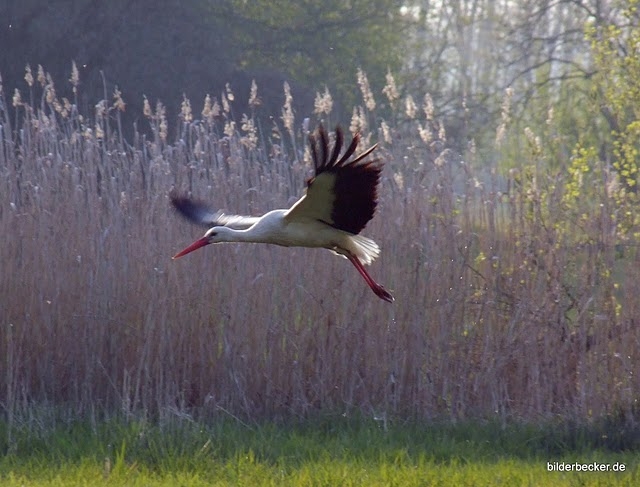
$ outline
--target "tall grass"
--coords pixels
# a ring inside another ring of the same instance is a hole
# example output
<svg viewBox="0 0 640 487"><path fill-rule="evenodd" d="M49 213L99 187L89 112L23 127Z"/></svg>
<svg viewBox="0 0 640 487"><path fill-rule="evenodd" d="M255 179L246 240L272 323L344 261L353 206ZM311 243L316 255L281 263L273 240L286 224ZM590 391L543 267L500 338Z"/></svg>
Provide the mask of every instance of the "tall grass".
<svg viewBox="0 0 640 487"><path fill-rule="evenodd" d="M444 148L444 134L433 119L430 137L410 117L402 124L364 129L365 138L382 144L376 153L386 160L378 214L364 232L378 241L383 252L370 270L397 298L393 306L376 298L348 263L326 251L258 245L213 246L174 262L169 257L202 233L170 211L169 190L188 191L230 212L254 214L289 205L301 193L311 170L303 155L304 135L301 130L256 130L253 125L234 126L228 110L196 120L185 104L175 140L169 138L161 106L148 108L138 124L152 129L129 143L120 134L117 102L100 101L95 114L79 114L71 102L66 113L44 85L40 104L17 99L15 119L0 104L0 231L4 237L0 250L0 405L9 421L29 419L29 412L44 405L69 415L232 415L245 420L313 415L321 411L360 412L378 417L534 419L556 417L583 419L615 413L633 421L639 395L640 328L637 324L640 283L635 248L619 259L605 210L593 217L593 227L579 230L590 237L581 244L562 226L561 179L553 182L559 190L536 194L515 175L487 177ZM32 100L41 94L33 87Z"/></svg>
<svg viewBox="0 0 640 487"><path fill-rule="evenodd" d="M469 421L453 425L449 422L393 424L386 430L371 419L332 417L286 425L265 422L248 428L235 421L191 422L172 420L160 424L143 421L108 420L93 427L82 420L71 425L60 424L36 435L28 428L16 430L16 453L0 457L0 479L3 486L81 486L124 485L133 486L180 485L186 487L240 485L294 486L309 485L320 486L349 485L353 486L496 485L496 478L502 485L571 486L636 486L640 475L636 450L640 439L636 434L627 450L602 448L603 435L530 425L508 425L504 428L494 421L485 422ZM609 465L609 472L548 472L548 465L595 463Z"/></svg>

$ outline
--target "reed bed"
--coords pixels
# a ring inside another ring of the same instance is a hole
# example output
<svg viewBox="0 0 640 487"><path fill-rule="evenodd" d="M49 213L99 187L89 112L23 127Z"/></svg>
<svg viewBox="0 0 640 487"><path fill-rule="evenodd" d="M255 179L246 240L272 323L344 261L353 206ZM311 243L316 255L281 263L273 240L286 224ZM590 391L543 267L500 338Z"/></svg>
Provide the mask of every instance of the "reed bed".
<svg viewBox="0 0 640 487"><path fill-rule="evenodd" d="M8 421L25 420L35 408L50 408L68 415L153 417L230 415L247 420L311 416L325 412L362 413L379 418L521 418L527 420L556 417L585 420L609 414L634 419L639 399L640 328L637 324L640 275L634 247L619 255L605 211L595 215L584 244L562 229L561 189L536 198L512 176L488 176L445 148L444 133L434 130L428 143L414 121L364 129L364 138L381 143L377 154L385 160L379 211L364 233L379 242L383 252L370 271L397 298L393 306L376 298L348 262L325 251L258 245L217 245L172 262L171 256L203 232L180 219L169 207L169 191L188 192L230 212L257 214L293 203L312 171L304 155L305 135L298 125L277 119L273 129L256 130L252 116L234 126L229 111L205 112L197 121L186 104L171 142L161 106L146 109L139 123L151 129L126 142L120 132L117 101L100 101L95 114L78 114L73 103L56 102L44 86L40 104L18 100L15 119L0 104L0 230L4 236L0 252L0 406Z"/></svg>

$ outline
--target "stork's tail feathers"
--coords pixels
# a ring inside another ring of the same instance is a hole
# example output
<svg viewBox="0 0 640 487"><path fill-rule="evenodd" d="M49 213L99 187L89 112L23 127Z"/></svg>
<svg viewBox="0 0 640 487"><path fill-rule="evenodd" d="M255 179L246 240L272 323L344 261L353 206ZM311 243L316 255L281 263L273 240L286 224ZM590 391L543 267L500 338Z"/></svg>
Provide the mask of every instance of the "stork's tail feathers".
<svg viewBox="0 0 640 487"><path fill-rule="evenodd" d="M363 265L370 265L378 256L380 252L380 249L376 242L366 237L359 235L351 235L350 239L353 244L353 248L352 250L353 254L359 258Z"/></svg>

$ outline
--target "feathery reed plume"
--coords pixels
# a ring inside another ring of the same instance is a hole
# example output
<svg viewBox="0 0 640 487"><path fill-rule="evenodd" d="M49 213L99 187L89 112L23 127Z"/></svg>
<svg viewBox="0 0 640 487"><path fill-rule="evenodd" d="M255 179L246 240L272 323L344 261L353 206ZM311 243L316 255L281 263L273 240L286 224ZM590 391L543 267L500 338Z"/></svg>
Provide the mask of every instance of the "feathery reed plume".
<svg viewBox="0 0 640 487"><path fill-rule="evenodd" d="M392 142L391 131L389 126L385 120L382 120L380 125L381 135L382 133L382 138L386 144L390 145Z"/></svg>
<svg viewBox="0 0 640 487"><path fill-rule="evenodd" d="M399 94L394 77L390 71L388 71L385 77L386 83L382 91L386 96L392 108L395 108L396 103L399 98Z"/></svg>
<svg viewBox="0 0 640 487"><path fill-rule="evenodd" d="M328 115L331 113L333 106L333 100L329 90L326 85L323 95L316 91L316 96L314 102L314 113L318 115L322 115L323 114Z"/></svg>
<svg viewBox="0 0 640 487"><path fill-rule="evenodd" d="M71 84L74 95L77 94L77 90L79 83L79 72L75 61L72 61L72 65L71 74L69 81Z"/></svg>
<svg viewBox="0 0 640 487"><path fill-rule="evenodd" d="M290 88L289 84L285 80L283 87L284 88L285 102L282 111L281 119L282 119L285 127L289 133L292 138L294 135L294 114L292 106L293 97L292 97Z"/></svg>
<svg viewBox="0 0 640 487"><path fill-rule="evenodd" d="M257 130L253 119L248 117L246 114L243 114L241 121L241 131L245 133L241 138L241 142L244 146L250 150L256 150L258 141Z"/></svg>
<svg viewBox="0 0 640 487"><path fill-rule="evenodd" d="M357 81L361 91L366 108L370 111L375 110L376 104L372 90L371 90L369 82L365 72L361 68L357 68Z"/></svg>
<svg viewBox="0 0 640 487"><path fill-rule="evenodd" d="M219 104L214 97L213 103L209 94L207 94L205 98L202 112L202 116L209 124L213 124L215 119L220 116L220 112L221 108Z"/></svg>
<svg viewBox="0 0 640 487"><path fill-rule="evenodd" d="M224 125L224 129L223 132L226 136L230 138L234 136L236 133L236 126L235 121L230 120L226 120Z"/></svg>
<svg viewBox="0 0 640 487"><path fill-rule="evenodd" d="M49 105L53 106L53 102L57 100L55 86L51 76L48 72L46 75L45 96L46 101Z"/></svg>
<svg viewBox="0 0 640 487"><path fill-rule="evenodd" d="M27 64L25 68L25 74L24 78L27 84L30 88L33 86L34 80L31 68L29 64Z"/></svg>
<svg viewBox="0 0 640 487"><path fill-rule="evenodd" d="M101 99L95 106L95 128L94 126L95 134L96 139L104 139L105 136L104 127L107 110L106 107L106 101Z"/></svg>
<svg viewBox="0 0 640 487"><path fill-rule="evenodd" d="M120 112L124 112L126 108L126 104L123 99L122 94L118 87L116 86L114 90L113 99L113 103L112 107L118 111Z"/></svg>
<svg viewBox="0 0 640 487"><path fill-rule="evenodd" d="M424 97L423 108L425 115L427 120L430 121L434 120L434 107L433 100L430 94L426 93Z"/></svg>
<svg viewBox="0 0 640 487"><path fill-rule="evenodd" d="M232 91L230 83L226 83L225 86L225 93L227 98L229 102L233 102L235 98L235 96Z"/></svg>
<svg viewBox="0 0 640 487"><path fill-rule="evenodd" d="M14 93L12 99L12 104L15 108L22 105L22 98L20 92L18 88L15 88Z"/></svg>
<svg viewBox="0 0 640 487"><path fill-rule="evenodd" d="M146 118L151 119L153 118L153 112L149 101L145 94L144 96L143 94L143 114Z"/></svg>
<svg viewBox="0 0 640 487"><path fill-rule="evenodd" d="M47 85L47 80L43 66L40 64L38 64L37 79L43 89Z"/></svg>
<svg viewBox="0 0 640 487"><path fill-rule="evenodd" d="M363 133L367 131L367 120L365 112L363 107L359 106L353 108L352 116L349 130L354 136L358 133Z"/></svg>
<svg viewBox="0 0 640 487"><path fill-rule="evenodd" d="M181 104L181 108L180 117L184 123L188 123L192 122L193 118L191 106L190 101L186 96L186 94L183 94L183 99Z"/></svg>
<svg viewBox="0 0 640 487"><path fill-rule="evenodd" d="M249 98L248 103L251 108L254 109L261 105L262 103L261 99L258 96L258 88L255 79L253 79L251 85Z"/></svg>
<svg viewBox="0 0 640 487"><path fill-rule="evenodd" d="M230 101L226 93L223 92L221 95L221 99L223 112L226 116L230 114L231 109L230 105Z"/></svg>
<svg viewBox="0 0 640 487"><path fill-rule="evenodd" d="M415 119L417 114L417 107L415 102L411 94L410 94L406 96L405 101L405 112L406 116L410 119Z"/></svg>
<svg viewBox="0 0 640 487"><path fill-rule="evenodd" d="M433 139L433 135L429 123L426 123L424 127L422 124L418 123L418 131L420 138L425 144L429 144Z"/></svg>

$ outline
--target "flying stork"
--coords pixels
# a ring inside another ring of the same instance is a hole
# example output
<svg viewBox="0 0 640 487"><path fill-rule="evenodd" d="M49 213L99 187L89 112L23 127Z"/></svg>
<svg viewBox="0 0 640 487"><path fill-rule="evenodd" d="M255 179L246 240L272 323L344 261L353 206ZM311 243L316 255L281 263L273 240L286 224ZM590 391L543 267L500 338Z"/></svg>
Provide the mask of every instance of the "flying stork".
<svg viewBox="0 0 640 487"><path fill-rule="evenodd" d="M355 135L346 150L341 154L344 141L343 131L338 127L335 132L335 139L331 152L328 134L320 124L316 135L309 135L309 142L316 175L307 181L305 194L289 209L277 209L258 217L230 215L212 209L209 205L184 196L170 194L172 206L184 217L193 223L209 228L203 237L172 257L176 259L207 245L215 243L236 242L266 243L289 247L294 246L328 249L347 258L355 267L376 295L387 302L394 302L393 296L372 278L364 266L369 264L379 255L380 249L374 241L358 234L373 217L377 204L377 192L382 166L380 159L366 159L375 150L376 144L353 158L360 140L359 134Z"/></svg>

